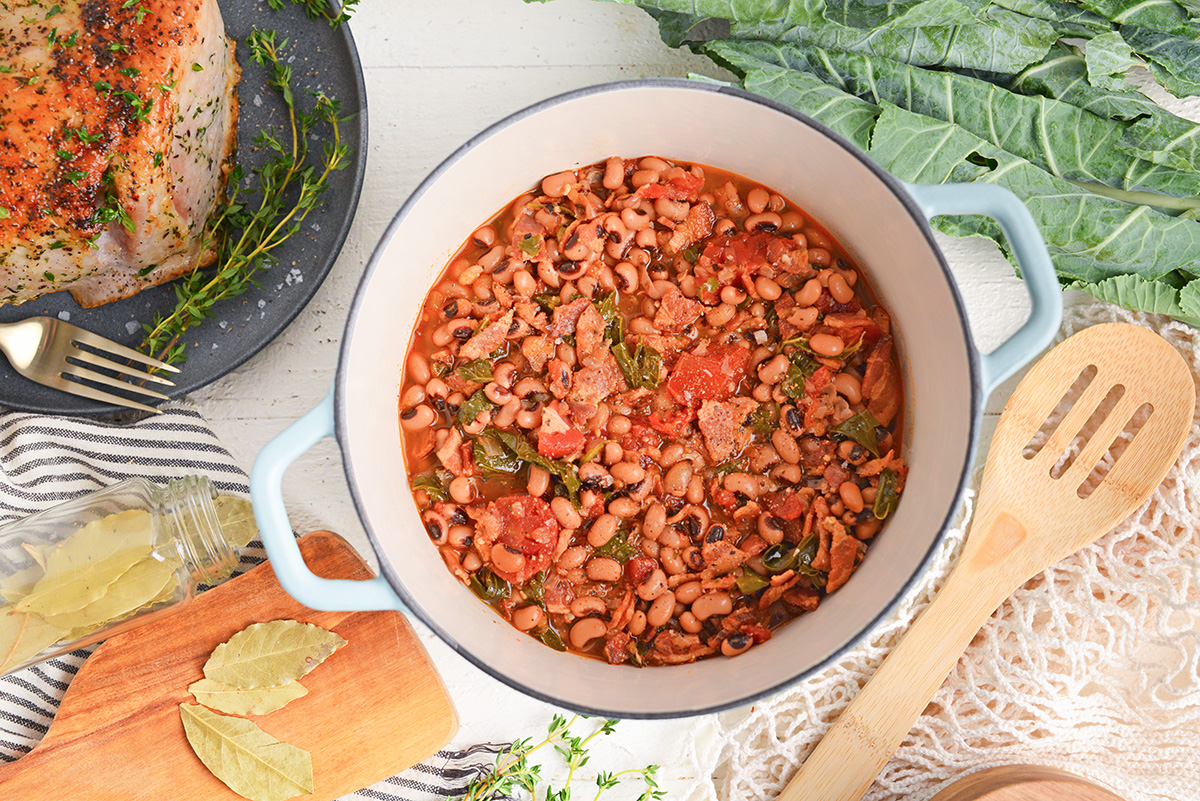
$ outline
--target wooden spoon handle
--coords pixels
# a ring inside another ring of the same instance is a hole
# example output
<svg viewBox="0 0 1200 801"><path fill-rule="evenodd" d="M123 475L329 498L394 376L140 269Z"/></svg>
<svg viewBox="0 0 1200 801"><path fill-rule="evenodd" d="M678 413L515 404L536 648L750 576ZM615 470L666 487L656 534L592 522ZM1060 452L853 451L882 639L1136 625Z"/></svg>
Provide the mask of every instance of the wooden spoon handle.
<svg viewBox="0 0 1200 801"><path fill-rule="evenodd" d="M778 798L784 801L857 801L905 737L981 626L1013 588L1009 587L1000 594L980 588L982 583L972 568L960 564L928 608L917 619L873 677L835 723Z"/></svg>

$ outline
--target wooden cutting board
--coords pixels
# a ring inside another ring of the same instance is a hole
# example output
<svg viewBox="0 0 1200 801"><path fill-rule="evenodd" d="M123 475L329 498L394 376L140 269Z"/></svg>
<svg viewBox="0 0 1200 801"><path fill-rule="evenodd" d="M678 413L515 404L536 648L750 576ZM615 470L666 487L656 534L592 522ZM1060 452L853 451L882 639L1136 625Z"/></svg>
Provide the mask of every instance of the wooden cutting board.
<svg viewBox="0 0 1200 801"><path fill-rule="evenodd" d="M264 564L198 597L185 610L105 641L87 661L69 687L47 736L26 757L0 767L0 799L19 801L163 801L223 801L241 798L205 769L186 741L178 708L181 702L196 703L187 686L203 677L202 668L213 648L251 623L288 618L317 625L340 634L348 643L301 680L309 694L268 715L250 718L268 734L311 752L316 793L297 797L306 801L328 801L380 781L426 758L448 742L457 730L457 716L440 679L406 619L397 612L319 612L298 604L280 587L269 564ZM370 569L344 539L329 532L313 532L299 540L302 554L313 572L327 578L366 579Z"/></svg>
<svg viewBox="0 0 1200 801"><path fill-rule="evenodd" d="M1123 801L1120 797L1105 788L1074 775L1053 768L1029 765L1011 765L987 769L960 779L936 795L931 801Z"/></svg>

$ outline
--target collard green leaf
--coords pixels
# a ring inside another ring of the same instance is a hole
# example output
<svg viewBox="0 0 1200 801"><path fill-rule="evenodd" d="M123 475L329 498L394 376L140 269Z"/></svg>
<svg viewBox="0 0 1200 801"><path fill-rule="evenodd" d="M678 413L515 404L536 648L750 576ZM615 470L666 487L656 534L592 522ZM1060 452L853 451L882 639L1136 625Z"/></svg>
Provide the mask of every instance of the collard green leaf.
<svg viewBox="0 0 1200 801"><path fill-rule="evenodd" d="M252 722L243 718L222 716L199 705L180 704L180 714L188 741L196 755L211 772L235 792L253 801L281 801L302 794L311 794L314 789L311 758L307 751L280 741L264 732Z"/></svg>
<svg viewBox="0 0 1200 801"><path fill-rule="evenodd" d="M239 688L206 678L198 681L189 686L189 690L201 704L222 713L244 716L249 715L265 715L282 708L291 701L306 695L308 690L296 680L278 686L249 689Z"/></svg>
<svg viewBox="0 0 1200 801"><path fill-rule="evenodd" d="M126 510L90 522L48 554L46 560L46 573L17 604L17 610L47 616L57 615L82 609L102 596L109 586L134 565L150 555L153 546L154 530L151 515L143 510Z"/></svg>
<svg viewBox="0 0 1200 801"><path fill-rule="evenodd" d="M278 620L265 623L253 624L235 635L215 649L204 667L205 677L225 684L248 689L278 686L306 675L337 649L346 644L345 640L336 634L314 625L291 620Z"/></svg>
<svg viewBox="0 0 1200 801"><path fill-rule="evenodd" d="M596 554L614 559L621 563L625 563L639 552L638 546L630 540L629 532L619 531L606 542L595 550Z"/></svg>
<svg viewBox="0 0 1200 801"><path fill-rule="evenodd" d="M917 115L889 104L884 107L869 153L879 164L905 181L933 183L962 180L1002 184L1025 202L1047 242L1061 278L1095 283L1115 275L1135 272L1152 281L1182 266L1200 264L1200 225L1188 220L1169 217L1144 206L1134 206L1086 192L984 141L953 124ZM939 218L939 228L957 235L994 235L994 223L964 218Z"/></svg>
<svg viewBox="0 0 1200 801"><path fill-rule="evenodd" d="M655 389L659 385L662 369L662 358L658 351L643 343L639 343L631 355L626 344L622 340L611 349L617 363L628 384L633 388Z"/></svg>
<svg viewBox="0 0 1200 801"><path fill-rule="evenodd" d="M447 489L435 475L429 474L416 477L413 479L412 484L413 489L423 489L428 495L431 500L444 502L450 499Z"/></svg>
<svg viewBox="0 0 1200 801"><path fill-rule="evenodd" d="M743 24L735 22L731 25L730 38L767 40L884 57L924 66L938 66L1015 73L1041 60L1059 36L1052 23L1017 14L1000 7L990 6L972 24L907 28L881 28L865 30L824 22L805 25L791 25L787 23Z"/></svg>
<svg viewBox="0 0 1200 801"><path fill-rule="evenodd" d="M514 433L495 429L486 429L501 442L519 459L542 468L560 481L567 490L570 497L575 502L582 485L576 468L571 464L558 460L551 459L540 454L533 445L524 438Z"/></svg>
<svg viewBox="0 0 1200 801"><path fill-rule="evenodd" d="M1079 0L1081 6L1115 23L1122 25L1123 31L1126 26L1140 26L1158 31L1169 32L1179 32L1186 31L1188 27L1188 16L1186 11L1173 0Z"/></svg>
<svg viewBox="0 0 1200 801"><path fill-rule="evenodd" d="M1180 290L1165 281L1149 281L1137 275L1120 275L1095 283L1077 282L1069 284L1063 288L1081 290L1097 298L1131 310L1167 315L1193 326L1200 327L1200 315L1192 316L1185 312L1180 302Z"/></svg>
<svg viewBox="0 0 1200 801"><path fill-rule="evenodd" d="M1122 34L1133 50L1146 60L1155 78L1169 91L1179 97L1200 95L1200 28L1189 36L1182 36L1127 24L1122 27Z"/></svg>
<svg viewBox="0 0 1200 801"><path fill-rule="evenodd" d="M521 468L522 462L496 435L497 429L486 429L476 437L472 447L474 461L485 477L493 477L499 475L515 475Z"/></svg>
<svg viewBox="0 0 1200 801"><path fill-rule="evenodd" d="M1121 150L1126 125L1091 114L1070 104L1043 97L1018 94L979 79L949 72L928 70L888 59L809 48L763 43L720 42L707 46L728 63L758 63L773 61L779 66L808 71L823 81L873 104L888 102L919 114L955 123L967 131L1058 176L1080 182L1095 183L1122 190L1148 193L1137 201L1176 211L1199 206L1200 175L1148 162ZM1152 192L1171 196L1160 198L1148 196ZM1183 203L1171 198L1189 198Z"/></svg>
<svg viewBox="0 0 1200 801"><path fill-rule="evenodd" d="M87 629L96 630L109 623L128 617L141 608L150 604L168 588L178 583L176 571L180 566L179 561L171 562L152 557L144 559L129 569L108 586L101 597L81 609L68 611L61 614L45 614L45 619L53 625L65 629Z"/></svg>
<svg viewBox="0 0 1200 801"><path fill-rule="evenodd" d="M871 133L879 113L879 108L825 84L810 74L774 67L759 68L746 71L743 85L747 90L780 102L815 118L865 151L869 146Z"/></svg>
<svg viewBox="0 0 1200 801"><path fill-rule="evenodd" d="M1089 84L1112 91L1123 91L1126 87L1125 72L1135 63L1131 48L1117 31L1108 31L1092 38L1086 43L1085 58Z"/></svg>
<svg viewBox="0 0 1200 801"><path fill-rule="evenodd" d="M460 377L468 381L485 384L491 381L493 374L491 361L484 359L476 359L458 367L456 371Z"/></svg>
<svg viewBox="0 0 1200 801"><path fill-rule="evenodd" d="M1085 57L1072 47L1061 43L1053 47L1045 59L1016 74L1002 74L984 71L967 71L972 75L1023 94L1053 98L1069 103L1102 117L1126 121L1131 121L1153 116L1163 111L1151 99L1138 92L1131 86L1119 91L1112 91L1089 83Z"/></svg>
<svg viewBox="0 0 1200 801"><path fill-rule="evenodd" d="M70 632L46 622L40 616L17 611L12 603L0 606L0 674L6 673L32 658L50 646L69 637Z"/></svg>
<svg viewBox="0 0 1200 801"><path fill-rule="evenodd" d="M1113 27L1108 20L1073 3L1056 0L992 0L994 4L1029 17L1039 18L1051 22L1059 33L1065 35L1075 34L1086 36L1111 31Z"/></svg>
<svg viewBox="0 0 1200 801"><path fill-rule="evenodd" d="M455 421L461 426L469 426L481 412L494 408L495 404L486 396L483 389L480 389L462 403Z"/></svg>
<svg viewBox="0 0 1200 801"><path fill-rule="evenodd" d="M244 548L258 537L258 530L251 502L247 499L231 496L222 495L213 500L223 537L231 547L237 549Z"/></svg>

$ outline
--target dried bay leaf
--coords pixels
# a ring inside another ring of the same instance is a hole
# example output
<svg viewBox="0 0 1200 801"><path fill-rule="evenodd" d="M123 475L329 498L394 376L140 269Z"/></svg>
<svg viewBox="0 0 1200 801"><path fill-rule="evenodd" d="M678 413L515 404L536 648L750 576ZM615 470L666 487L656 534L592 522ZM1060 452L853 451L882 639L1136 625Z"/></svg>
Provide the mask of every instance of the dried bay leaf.
<svg viewBox="0 0 1200 801"><path fill-rule="evenodd" d="M102 596L111 584L132 567L150 554L153 548L154 529L151 514L142 510L126 510L90 522L47 555L45 567L46 573L16 605L19 611L52 616L82 609Z"/></svg>
<svg viewBox="0 0 1200 801"><path fill-rule="evenodd" d="M6 601L13 602L19 601L27 595L35 584L44 574L43 568L38 564L32 564L5 577L0 582L0 594Z"/></svg>
<svg viewBox="0 0 1200 801"><path fill-rule="evenodd" d="M152 602L166 591L174 587L176 580L175 573L179 562L164 561L151 556L140 561L120 576L106 588L102 596L83 608L55 615L49 614L44 618L54 625L64 628L88 628L95 630L109 623L126 617Z"/></svg>
<svg viewBox="0 0 1200 801"><path fill-rule="evenodd" d="M48 623L37 616L14 610L12 603L0 607L0 675L40 653L46 648L68 637L68 631Z"/></svg>
<svg viewBox="0 0 1200 801"><path fill-rule="evenodd" d="M307 695L307 689L297 681L291 681L279 686L245 689L225 684L206 678L191 684L189 689L200 703L219 712L236 715L265 715L280 709L291 701Z"/></svg>
<svg viewBox="0 0 1200 801"><path fill-rule="evenodd" d="M251 502L242 498L222 495L217 497L214 502L223 537L230 546L236 549L245 547L259 535Z"/></svg>
<svg viewBox="0 0 1200 801"><path fill-rule="evenodd" d="M302 794L311 794L314 789L311 756L307 751L280 741L263 731L251 721L242 718L222 716L199 705L180 704L180 714L188 741L198 758L213 774L235 792L253 801L281 801Z"/></svg>
<svg viewBox="0 0 1200 801"><path fill-rule="evenodd" d="M320 627L291 620L276 620L268 623L253 624L235 635L215 649L204 667L205 676L215 681L245 689L278 686L303 677L337 649L347 643L343 638Z"/></svg>

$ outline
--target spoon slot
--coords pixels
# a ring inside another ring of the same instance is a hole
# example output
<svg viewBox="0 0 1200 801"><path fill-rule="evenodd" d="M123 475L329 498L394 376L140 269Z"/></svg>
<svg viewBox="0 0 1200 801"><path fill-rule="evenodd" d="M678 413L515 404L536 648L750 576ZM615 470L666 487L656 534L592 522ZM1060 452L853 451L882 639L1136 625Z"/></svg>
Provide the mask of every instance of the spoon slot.
<svg viewBox="0 0 1200 801"><path fill-rule="evenodd" d="M1046 419L1024 447L1022 454L1026 460L1034 458L1040 452L1059 425L1069 410L1076 404L1097 374L1097 369L1095 365L1087 365L1078 375Z"/></svg>
<svg viewBox="0 0 1200 801"><path fill-rule="evenodd" d="M1077 496L1081 499L1087 499L1104 480L1122 456L1132 444L1134 439L1147 423L1154 409L1152 404L1144 403L1136 410L1123 429L1114 440L1090 474L1077 489Z"/></svg>
<svg viewBox="0 0 1200 801"><path fill-rule="evenodd" d="M1061 454L1055 464L1050 471L1050 477L1057 480L1069 469L1100 426L1116 406L1125 393L1125 387L1121 384L1117 384L1110 388L1107 394L1095 409L1071 442Z"/></svg>

